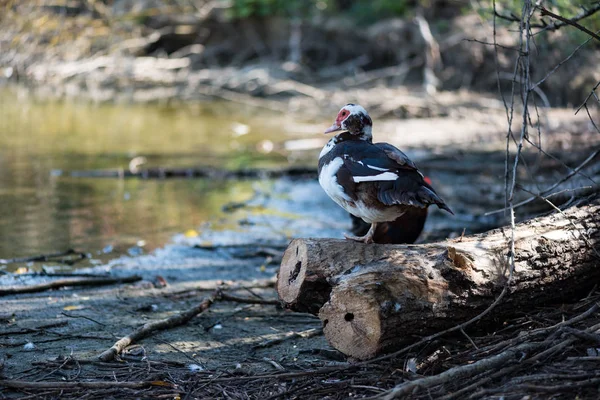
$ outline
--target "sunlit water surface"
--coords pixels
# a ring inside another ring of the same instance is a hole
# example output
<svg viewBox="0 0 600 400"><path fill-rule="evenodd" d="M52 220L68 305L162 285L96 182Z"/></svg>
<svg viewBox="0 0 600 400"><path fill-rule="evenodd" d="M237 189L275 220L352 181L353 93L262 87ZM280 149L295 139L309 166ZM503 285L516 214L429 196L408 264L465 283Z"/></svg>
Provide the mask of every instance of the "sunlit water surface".
<svg viewBox="0 0 600 400"><path fill-rule="evenodd" d="M227 217L221 207L227 203L247 200L253 196L255 181L213 181L205 179L184 179L150 180L107 178L72 178L66 172L76 170L111 169L126 168L133 157L146 156L146 166L172 167L211 166L233 169L244 167L272 167L288 165L292 156L297 157L299 153L291 154L285 150L285 143L312 137L310 124L290 124L282 116L225 104L161 106L157 105L97 105L86 103L40 102L12 91L2 90L0 98L0 260L61 251L71 248L88 253L94 258L113 257L119 254L147 252L168 241L173 234L193 230L198 231L208 224L217 229ZM313 150L300 154L301 163L312 162ZM285 130L291 125L297 128L296 133ZM0 270L12 268L0 265Z"/></svg>

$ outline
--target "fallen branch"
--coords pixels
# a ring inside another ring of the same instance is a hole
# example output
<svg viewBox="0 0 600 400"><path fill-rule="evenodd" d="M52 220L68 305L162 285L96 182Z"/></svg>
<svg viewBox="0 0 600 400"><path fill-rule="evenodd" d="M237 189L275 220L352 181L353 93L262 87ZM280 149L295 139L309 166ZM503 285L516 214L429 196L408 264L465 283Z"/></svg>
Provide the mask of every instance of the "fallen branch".
<svg viewBox="0 0 600 400"><path fill-rule="evenodd" d="M214 302L216 295L213 295L206 298L199 304L183 312L162 320L155 321L147 323L130 334L117 341L111 348L105 351L98 356L99 360L106 362L114 360L116 356L120 354L126 347L150 335L156 331L168 329L177 326L185 324L194 317L208 309Z"/></svg>
<svg viewBox="0 0 600 400"><path fill-rule="evenodd" d="M268 300L256 298L249 298L232 295L223 292L219 292L216 297L220 300L229 301L238 303L249 304L277 305L277 306L282 303L278 300Z"/></svg>
<svg viewBox="0 0 600 400"><path fill-rule="evenodd" d="M33 262L43 262L54 261L63 263L68 264L73 264L78 261L87 257L85 253L79 252L72 249L68 249L68 250L61 252L46 254L39 255L35 256L18 258L8 259L0 259L0 264L24 263ZM75 258L63 259L56 260L57 258L66 257L69 256L76 256Z"/></svg>
<svg viewBox="0 0 600 400"><path fill-rule="evenodd" d="M495 369L503 365L512 360L516 360L519 353L535 351L545 345L545 341L538 343L527 343L514 347L494 356L480 360L474 363L452 368L440 374L412 381L398 386L388 393L379 397L387 400L409 395L419 388L428 388L452 381L464 379L489 370Z"/></svg>
<svg viewBox="0 0 600 400"><path fill-rule="evenodd" d="M46 290L66 287L83 286L99 286L120 283L130 283L138 281L142 279L140 276L135 275L133 276L115 278L99 278L77 279L63 279L39 284L24 286L17 286L0 289L0 296L3 296L17 294L41 292Z"/></svg>
<svg viewBox="0 0 600 400"><path fill-rule="evenodd" d="M163 381L149 381L127 382L106 381L84 382L65 382L61 381L55 382L37 382L13 380L0 380L0 387L19 389L60 389L64 390L87 389L108 389L117 388L140 389L146 388L154 386L159 387L168 387L172 388L176 385Z"/></svg>
<svg viewBox="0 0 600 400"><path fill-rule="evenodd" d="M387 400L398 398L408 395L419 389L430 389L438 385L468 378L497 368L519 359L518 354L521 358L528 357L515 365L503 368L480 381L463 389L471 389L512 372L530 366L571 345L577 341L577 336L563 340L558 339L552 340L548 339L537 342L528 342L512 347L496 355L482 359L474 363L455 367L437 375L419 379L399 385L392 390L378 397ZM586 329L583 333L589 335L596 332L600 327L600 323ZM546 348L535 355L531 353ZM454 393L446 397L454 398ZM463 394L467 391L460 390Z"/></svg>
<svg viewBox="0 0 600 400"><path fill-rule="evenodd" d="M243 169L234 171L230 171L212 168L204 168L198 167L184 168L156 167L154 168L141 169L133 171L126 169L86 170L64 171L56 171L55 174L59 176L64 175L79 178L128 178L151 179L186 178L206 178L222 180L231 179L279 178L280 177L316 177L316 169L303 167L294 167L274 169ZM25 262L23 261L12 261L15 262Z"/></svg>
<svg viewBox="0 0 600 400"><path fill-rule="evenodd" d="M42 325L32 328L24 328L16 330L8 330L0 332L0 336L9 335L27 334L32 333L37 333L46 329L60 327L68 325L68 321L64 320L54 322Z"/></svg>
<svg viewBox="0 0 600 400"><path fill-rule="evenodd" d="M321 335L323 331L320 327L319 329L313 328L300 332L288 332L274 339L269 340L265 341L253 346L253 349L267 348L268 347L281 343L286 340L290 339L299 338L309 338Z"/></svg>

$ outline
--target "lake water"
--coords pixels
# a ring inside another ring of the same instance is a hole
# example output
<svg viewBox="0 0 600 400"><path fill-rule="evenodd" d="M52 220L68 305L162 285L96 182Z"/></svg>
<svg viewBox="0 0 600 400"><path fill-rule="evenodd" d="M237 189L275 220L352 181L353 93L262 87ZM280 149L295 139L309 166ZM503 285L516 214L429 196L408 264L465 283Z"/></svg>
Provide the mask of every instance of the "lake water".
<svg viewBox="0 0 600 400"><path fill-rule="evenodd" d="M203 229L204 224L219 222L226 216L222 210L223 204L250 199L255 191L252 181L213 181L205 179L182 179L154 180L103 178L72 178L65 171L127 168L131 159L138 156L146 157L146 166L178 167L211 166L233 169L243 167L270 167L287 165L291 162L314 163L319 149L306 152L289 152L290 142L305 146L304 140L324 140L318 125L314 129L307 123L290 124L283 116L227 104L157 106L149 105L96 105L87 103L41 102L14 91L0 91L0 260L62 251L71 248L98 256L112 257L129 252L146 252L168 241L174 233Z"/></svg>

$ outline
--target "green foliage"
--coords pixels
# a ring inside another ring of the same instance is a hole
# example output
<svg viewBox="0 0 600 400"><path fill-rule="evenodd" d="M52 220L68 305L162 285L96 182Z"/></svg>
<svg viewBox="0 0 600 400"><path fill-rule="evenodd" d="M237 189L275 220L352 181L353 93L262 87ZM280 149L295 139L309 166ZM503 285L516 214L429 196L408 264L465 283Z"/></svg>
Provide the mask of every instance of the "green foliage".
<svg viewBox="0 0 600 400"><path fill-rule="evenodd" d="M331 1L327 0L233 0L230 12L232 17L240 19L254 17L262 17L277 16L294 17L298 16L303 17L307 17L325 10L329 7Z"/></svg>
<svg viewBox="0 0 600 400"><path fill-rule="evenodd" d="M308 17L321 14L329 14L346 15L360 23L370 23L382 18L405 15L409 9L410 0L233 0L230 12L233 18L265 17L274 16L297 17Z"/></svg>
<svg viewBox="0 0 600 400"><path fill-rule="evenodd" d="M414 3L407 0L355 0L350 8L347 12L347 14L358 22L363 24L376 22L376 21L387 18L404 16L411 11L411 8L414 9L409 3Z"/></svg>

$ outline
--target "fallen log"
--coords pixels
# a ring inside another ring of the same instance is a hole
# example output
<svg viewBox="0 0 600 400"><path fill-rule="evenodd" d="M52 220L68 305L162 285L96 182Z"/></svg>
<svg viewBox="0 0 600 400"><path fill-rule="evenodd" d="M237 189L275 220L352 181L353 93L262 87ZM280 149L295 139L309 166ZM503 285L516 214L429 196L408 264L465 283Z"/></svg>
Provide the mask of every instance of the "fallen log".
<svg viewBox="0 0 600 400"><path fill-rule="evenodd" d="M344 240L324 239L297 239L292 241L284 254L277 282L278 293L285 306L293 310L317 314L323 322L325 336L332 346L349 356L359 359L367 359L384 352L391 351L417 338L449 328L476 316L491 305L506 284L509 270L507 259L510 229L502 228L485 233L443 242L421 245L368 245ZM565 211L527 221L517 225L515 233L515 271L509 293L484 322L498 321L520 309L559 302L575 295L580 296L597 283L600 276L600 197L596 197L585 205L572 207Z"/></svg>

